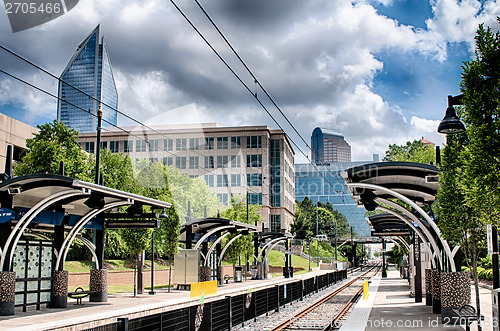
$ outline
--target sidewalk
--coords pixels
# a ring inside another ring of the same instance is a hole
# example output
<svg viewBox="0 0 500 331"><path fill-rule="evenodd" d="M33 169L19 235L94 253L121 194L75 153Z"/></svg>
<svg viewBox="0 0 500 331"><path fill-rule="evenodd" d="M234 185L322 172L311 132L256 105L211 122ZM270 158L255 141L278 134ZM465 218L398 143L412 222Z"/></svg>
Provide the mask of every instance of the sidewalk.
<svg viewBox="0 0 500 331"><path fill-rule="evenodd" d="M447 323L443 324L441 320L441 314L436 314L432 313L432 306L425 306L425 296L422 303L415 303L415 299L409 296L410 288L407 280L400 278L399 272L392 267L388 272L388 277L382 279L380 275L373 279L369 288L369 296L367 300L360 300L347 319L340 330L342 331L367 330L371 331L384 330L426 330L430 331L443 330L453 331L458 330L464 330L464 327ZM480 287L481 311L485 318L483 330L488 331L492 330L491 321L491 291ZM472 286L472 300L474 306L475 298L474 289ZM471 324L471 330L475 329L475 324Z"/></svg>

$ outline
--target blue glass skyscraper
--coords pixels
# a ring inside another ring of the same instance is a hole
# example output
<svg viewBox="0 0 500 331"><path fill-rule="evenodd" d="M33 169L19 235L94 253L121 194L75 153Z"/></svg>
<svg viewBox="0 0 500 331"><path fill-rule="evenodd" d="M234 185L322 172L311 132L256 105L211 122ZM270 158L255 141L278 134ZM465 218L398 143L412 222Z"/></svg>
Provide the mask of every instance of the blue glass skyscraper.
<svg viewBox="0 0 500 331"><path fill-rule="evenodd" d="M342 172L349 168L367 163L371 163L371 161L366 162L344 162L334 163L328 166L324 165L314 166L310 164L295 164L295 197L300 203L306 196L315 204L318 200L324 203L331 203L332 207L344 215L349 223L354 227L357 237L371 237L371 231L365 219L365 208L357 206L346 186L342 177Z"/></svg>
<svg viewBox="0 0 500 331"><path fill-rule="evenodd" d="M81 132L91 132L96 130L97 124L97 112L99 108L99 103L102 103L103 119L103 126L117 125L117 119L118 95L113 75L107 47L103 37L100 42L99 33L100 28L99 24L79 46L61 75L59 82L59 97L57 119L69 127Z"/></svg>

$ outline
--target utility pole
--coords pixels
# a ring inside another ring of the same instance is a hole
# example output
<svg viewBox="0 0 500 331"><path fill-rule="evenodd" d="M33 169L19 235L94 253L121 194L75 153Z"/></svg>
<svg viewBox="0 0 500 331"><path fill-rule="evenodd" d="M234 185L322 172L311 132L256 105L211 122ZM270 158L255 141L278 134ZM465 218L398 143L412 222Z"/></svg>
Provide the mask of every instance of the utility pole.
<svg viewBox="0 0 500 331"><path fill-rule="evenodd" d="M317 246L318 262L319 264L319 255L320 257L319 250L319 241L318 237L319 233L319 226L318 207L319 200L317 192L316 193L316 199L317 197L316 206L316 238Z"/></svg>
<svg viewBox="0 0 500 331"><path fill-rule="evenodd" d="M353 236L353 227L351 224L350 228L351 240L351 246L352 262L352 266L354 269L355 255L354 247Z"/></svg>

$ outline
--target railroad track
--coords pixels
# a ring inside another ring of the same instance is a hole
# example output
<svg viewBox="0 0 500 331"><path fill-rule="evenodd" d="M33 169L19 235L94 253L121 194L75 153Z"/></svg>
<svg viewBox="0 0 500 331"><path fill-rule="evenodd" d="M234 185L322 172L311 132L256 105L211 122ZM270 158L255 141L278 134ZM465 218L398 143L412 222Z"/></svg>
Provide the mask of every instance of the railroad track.
<svg viewBox="0 0 500 331"><path fill-rule="evenodd" d="M278 325L270 329L271 331L288 330L333 330L339 328L349 312L362 294L363 289L362 285L365 278L374 276L380 268L380 266L374 266L362 274L357 276L350 281L316 302L283 321Z"/></svg>

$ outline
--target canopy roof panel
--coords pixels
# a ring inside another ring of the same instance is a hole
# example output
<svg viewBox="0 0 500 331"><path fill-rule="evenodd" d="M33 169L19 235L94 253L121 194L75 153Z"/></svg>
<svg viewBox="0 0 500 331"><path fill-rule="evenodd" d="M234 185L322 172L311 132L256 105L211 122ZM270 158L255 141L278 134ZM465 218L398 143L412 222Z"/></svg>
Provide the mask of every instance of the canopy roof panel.
<svg viewBox="0 0 500 331"><path fill-rule="evenodd" d="M407 162L379 162L354 167L346 170L343 176L346 183L360 183L378 185L392 190L405 196L411 200L421 205L433 203L439 186L437 179L439 171L436 166L421 163ZM362 200L366 200L366 195L362 197L360 196L368 190L354 187L348 187L354 199L360 204ZM369 190L377 197L388 199L393 197L386 193L380 190ZM372 197L371 193L368 194Z"/></svg>
<svg viewBox="0 0 500 331"><path fill-rule="evenodd" d="M186 242L186 232L189 227L192 233L195 238L218 228L225 231L235 232L233 233L244 231L253 232L257 232L261 229L259 227L253 225L222 218L210 217L212 218L205 218L192 220L188 221L181 226L180 235L180 242Z"/></svg>
<svg viewBox="0 0 500 331"><path fill-rule="evenodd" d="M372 229L372 236L380 237L410 235L411 231L410 227L404 221L397 217L389 213L385 213L383 214L379 214L368 217L367 220L369 224Z"/></svg>

